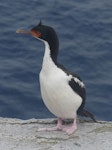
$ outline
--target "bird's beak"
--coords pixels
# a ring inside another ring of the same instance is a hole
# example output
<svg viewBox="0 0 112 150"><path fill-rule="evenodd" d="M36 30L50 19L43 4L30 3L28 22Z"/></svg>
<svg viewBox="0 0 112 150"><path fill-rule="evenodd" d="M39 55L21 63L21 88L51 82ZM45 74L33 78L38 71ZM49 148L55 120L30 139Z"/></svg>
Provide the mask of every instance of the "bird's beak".
<svg viewBox="0 0 112 150"><path fill-rule="evenodd" d="M33 36L37 38L39 38L41 35L41 33L33 29L28 31L22 30L16 30L16 33L23 34L28 34Z"/></svg>

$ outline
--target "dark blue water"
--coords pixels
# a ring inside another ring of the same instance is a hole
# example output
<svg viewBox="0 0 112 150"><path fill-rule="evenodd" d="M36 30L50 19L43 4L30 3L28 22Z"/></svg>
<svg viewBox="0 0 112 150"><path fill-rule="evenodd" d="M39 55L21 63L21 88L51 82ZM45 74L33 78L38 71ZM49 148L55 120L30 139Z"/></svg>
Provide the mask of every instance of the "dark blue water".
<svg viewBox="0 0 112 150"><path fill-rule="evenodd" d="M83 80L86 86L87 92L87 97L86 108L95 114L97 119L106 120L112 120L112 1L110 0L66 0L62 1L58 0L28 0L30 1L24 0L1 0L0 3L0 117L14 117L23 119L34 118L43 118L54 117L47 109L44 105L41 98L39 86L39 80L38 76L41 68L42 59L44 52L44 44L29 36L16 34L15 31L18 29L30 29L38 23L41 18L44 24L54 27L56 31L59 36L60 44L60 51L58 59L60 63L61 63L71 70L79 74Z"/></svg>

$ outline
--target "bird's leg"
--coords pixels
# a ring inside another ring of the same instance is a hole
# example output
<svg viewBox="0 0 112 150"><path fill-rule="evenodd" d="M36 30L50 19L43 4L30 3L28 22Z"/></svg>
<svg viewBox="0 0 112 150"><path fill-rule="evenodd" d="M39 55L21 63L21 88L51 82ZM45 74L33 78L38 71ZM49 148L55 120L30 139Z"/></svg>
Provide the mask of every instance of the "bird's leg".
<svg viewBox="0 0 112 150"><path fill-rule="evenodd" d="M58 118L58 121L56 127L50 128L41 128L37 130L39 131L53 131L62 130L63 129L62 120L61 118Z"/></svg>
<svg viewBox="0 0 112 150"><path fill-rule="evenodd" d="M73 125L69 127L65 127L61 130L65 131L68 135L71 135L77 128L76 122L76 118L75 116L73 124L71 124Z"/></svg>
<svg viewBox="0 0 112 150"><path fill-rule="evenodd" d="M74 131L75 133L75 131L77 128L76 122L76 118L75 116L74 121L72 125L68 127L64 125L62 125L62 119L60 118L58 118L58 121L56 126L51 128L41 128L36 131L56 131L60 130L64 131L69 135L71 135Z"/></svg>
<svg viewBox="0 0 112 150"><path fill-rule="evenodd" d="M55 128L58 130L62 130L63 125L62 124L62 119L60 118L58 118L58 120L57 124Z"/></svg>

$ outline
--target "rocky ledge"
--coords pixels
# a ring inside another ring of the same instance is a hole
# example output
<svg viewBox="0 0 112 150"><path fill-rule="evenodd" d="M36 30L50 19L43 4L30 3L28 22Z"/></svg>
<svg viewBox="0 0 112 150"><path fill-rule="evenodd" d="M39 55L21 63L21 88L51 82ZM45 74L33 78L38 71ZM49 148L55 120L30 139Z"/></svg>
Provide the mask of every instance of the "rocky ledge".
<svg viewBox="0 0 112 150"><path fill-rule="evenodd" d="M44 131L38 132L37 130L38 128L55 126L56 122L56 119L36 119L24 120L14 119L4 118L0 118L0 150L76 150L112 150L112 122L104 122L94 123L85 121L81 121L79 120L78 124L78 128L76 132L70 136L65 133L61 131ZM66 124L70 121L67 121Z"/></svg>

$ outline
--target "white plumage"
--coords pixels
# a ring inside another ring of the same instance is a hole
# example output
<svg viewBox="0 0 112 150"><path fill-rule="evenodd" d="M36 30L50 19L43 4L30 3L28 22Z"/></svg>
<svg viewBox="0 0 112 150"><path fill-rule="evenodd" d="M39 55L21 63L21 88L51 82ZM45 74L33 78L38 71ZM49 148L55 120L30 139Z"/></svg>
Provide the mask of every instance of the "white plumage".
<svg viewBox="0 0 112 150"><path fill-rule="evenodd" d="M67 76L65 72L64 72L59 68L55 65L50 56L50 51L49 46L47 42L43 42L45 43L45 53L44 55L42 69L40 73L40 80L41 94L44 102L47 107L52 113L58 117L65 118L74 118L74 116L76 116L77 109L78 109L82 102L82 98L76 93L75 93L69 85L68 83L71 79L71 75Z"/></svg>

